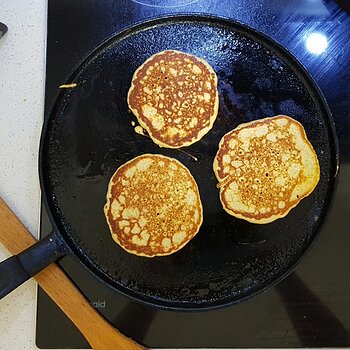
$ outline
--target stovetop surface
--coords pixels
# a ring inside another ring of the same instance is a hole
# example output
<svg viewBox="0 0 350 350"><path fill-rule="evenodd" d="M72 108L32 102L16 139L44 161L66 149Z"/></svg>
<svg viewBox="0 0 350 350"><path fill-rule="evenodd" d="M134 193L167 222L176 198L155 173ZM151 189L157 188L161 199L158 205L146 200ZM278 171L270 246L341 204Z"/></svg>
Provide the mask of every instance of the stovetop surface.
<svg viewBox="0 0 350 350"><path fill-rule="evenodd" d="M186 13L203 13L227 17L246 24L268 35L287 48L307 69L319 85L327 100L335 121L340 147L340 169L337 189L332 206L318 238L310 251L292 274L278 285L246 302L223 309L213 311L190 313L159 310L133 302L105 286L76 261L69 257L62 259L59 263L98 310L116 327L128 336L150 347L163 348L213 347L218 348L255 347L350 347L350 266L348 218L350 194L350 10L345 1L307 0L177 0L49 0L48 15L47 68L45 118L47 118L58 94L57 86L66 81L74 69L88 53L103 41L133 23L167 14ZM90 348L82 336L49 298L39 288L38 299L37 328L36 344L41 348ZM48 233L52 227L43 208L41 224L41 236Z"/></svg>

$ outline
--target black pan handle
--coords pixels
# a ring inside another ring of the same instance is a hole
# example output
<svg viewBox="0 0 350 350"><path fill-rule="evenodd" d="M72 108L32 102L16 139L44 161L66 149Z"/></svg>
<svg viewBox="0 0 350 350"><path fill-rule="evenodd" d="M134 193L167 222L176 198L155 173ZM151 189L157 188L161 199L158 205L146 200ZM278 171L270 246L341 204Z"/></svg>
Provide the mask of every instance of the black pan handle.
<svg viewBox="0 0 350 350"><path fill-rule="evenodd" d="M68 253L69 249L66 243L60 234L56 231L52 231L49 235L36 243L19 254L11 257L0 263L0 299L7 295L31 277L32 277L42 270L50 264Z"/></svg>
<svg viewBox="0 0 350 350"><path fill-rule="evenodd" d="M6 25L0 22L0 38L5 35L8 29Z"/></svg>

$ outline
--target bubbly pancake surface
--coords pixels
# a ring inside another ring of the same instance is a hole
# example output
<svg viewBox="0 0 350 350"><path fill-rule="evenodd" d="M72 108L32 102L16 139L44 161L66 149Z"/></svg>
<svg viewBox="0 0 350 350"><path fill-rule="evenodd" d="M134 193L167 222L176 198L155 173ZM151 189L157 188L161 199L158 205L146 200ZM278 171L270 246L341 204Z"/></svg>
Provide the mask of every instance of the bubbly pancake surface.
<svg viewBox="0 0 350 350"><path fill-rule="evenodd" d="M315 188L320 178L320 170L317 156L311 144L308 140L303 125L288 116L280 115L274 117L253 121L239 126L225 135L219 143L219 149L216 155L213 166L215 174L219 182L221 202L225 211L236 217L241 218L253 223L268 223L283 217L305 197L309 195Z"/></svg>
<svg viewBox="0 0 350 350"><path fill-rule="evenodd" d="M174 253L186 245L198 232L203 220L203 214L201 201L197 184L188 169L181 163L175 159L156 154L144 154L133 159L119 167L110 180L107 195L107 202L104 208L105 215L113 238L120 246L130 253L141 256L149 257L167 255Z"/></svg>
<svg viewBox="0 0 350 350"><path fill-rule="evenodd" d="M204 60L193 55L174 50L166 50L153 55L142 64L134 73L128 95L128 103L129 107L137 118L140 124L148 133L154 142L162 147L177 148L190 145L199 140L212 128L217 115L219 102L217 86L217 77L211 66Z"/></svg>

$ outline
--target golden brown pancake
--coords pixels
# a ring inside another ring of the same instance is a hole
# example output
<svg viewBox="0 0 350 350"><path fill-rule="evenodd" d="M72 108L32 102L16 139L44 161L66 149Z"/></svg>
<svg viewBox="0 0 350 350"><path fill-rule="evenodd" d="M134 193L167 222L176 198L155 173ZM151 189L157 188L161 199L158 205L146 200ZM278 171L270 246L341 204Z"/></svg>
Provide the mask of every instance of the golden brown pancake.
<svg viewBox="0 0 350 350"><path fill-rule="evenodd" d="M203 212L198 188L194 178L185 166L175 159L157 154L144 154L133 159L119 167L110 180L107 195L107 202L104 208L105 215L113 238L120 246L130 253L140 256L150 257L168 255L174 253L186 245L198 232L203 220Z"/></svg>
<svg viewBox="0 0 350 350"><path fill-rule="evenodd" d="M234 216L255 223L261 224L268 223L285 216L305 197L309 195L315 188L320 178L320 170L317 156L311 144L308 140L303 126L295 120L287 116L279 115L274 117L262 119L239 125L237 128L224 135L219 144L219 149L216 155L213 166L215 174L219 182L221 202L225 211Z"/></svg>
<svg viewBox="0 0 350 350"><path fill-rule="evenodd" d="M128 105L138 120L140 125L144 128L155 143L162 147L173 148L178 148L191 145L199 140L212 128L217 115L219 102L217 86L217 77L211 66L204 60L193 55L174 50L165 50L150 57L135 71L128 94Z"/></svg>

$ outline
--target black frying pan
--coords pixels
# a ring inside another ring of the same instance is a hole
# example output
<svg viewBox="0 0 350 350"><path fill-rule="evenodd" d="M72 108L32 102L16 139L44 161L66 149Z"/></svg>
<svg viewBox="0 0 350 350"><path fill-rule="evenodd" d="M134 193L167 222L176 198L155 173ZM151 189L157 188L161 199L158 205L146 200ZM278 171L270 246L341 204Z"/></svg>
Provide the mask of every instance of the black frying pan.
<svg viewBox="0 0 350 350"><path fill-rule="evenodd" d="M313 241L325 216L334 186L337 167L338 148L334 128L327 105L318 88L302 66L284 49L265 36L238 23L213 17L183 15L152 20L127 29L101 45L82 62L68 82L77 82L77 88L62 91L43 130L40 149L40 182L53 227L53 232L29 250L3 263L1 269L10 271L2 288L2 296L49 263L66 254L72 254L104 282L127 296L160 307L178 309L203 309L227 305L249 298L282 280L293 268ZM285 114L301 121L317 153L321 169L321 178L314 192L300 203L287 217L266 225L255 225L228 215L221 207L212 164L221 137L240 123L276 114ZM144 258L129 254L113 242L103 212L108 181L116 169L125 162L142 153L159 153L176 158L188 167L198 184L204 206L204 221L200 231L192 241L180 251L168 257ZM178 150L159 148L150 139L135 133L131 123L135 118L128 109L126 97L133 73L137 67L151 55L166 49L175 49L194 54L207 60L216 71L219 79L220 107L218 117L212 130L198 142L185 149L199 161ZM14 274L14 269L27 272Z"/></svg>

